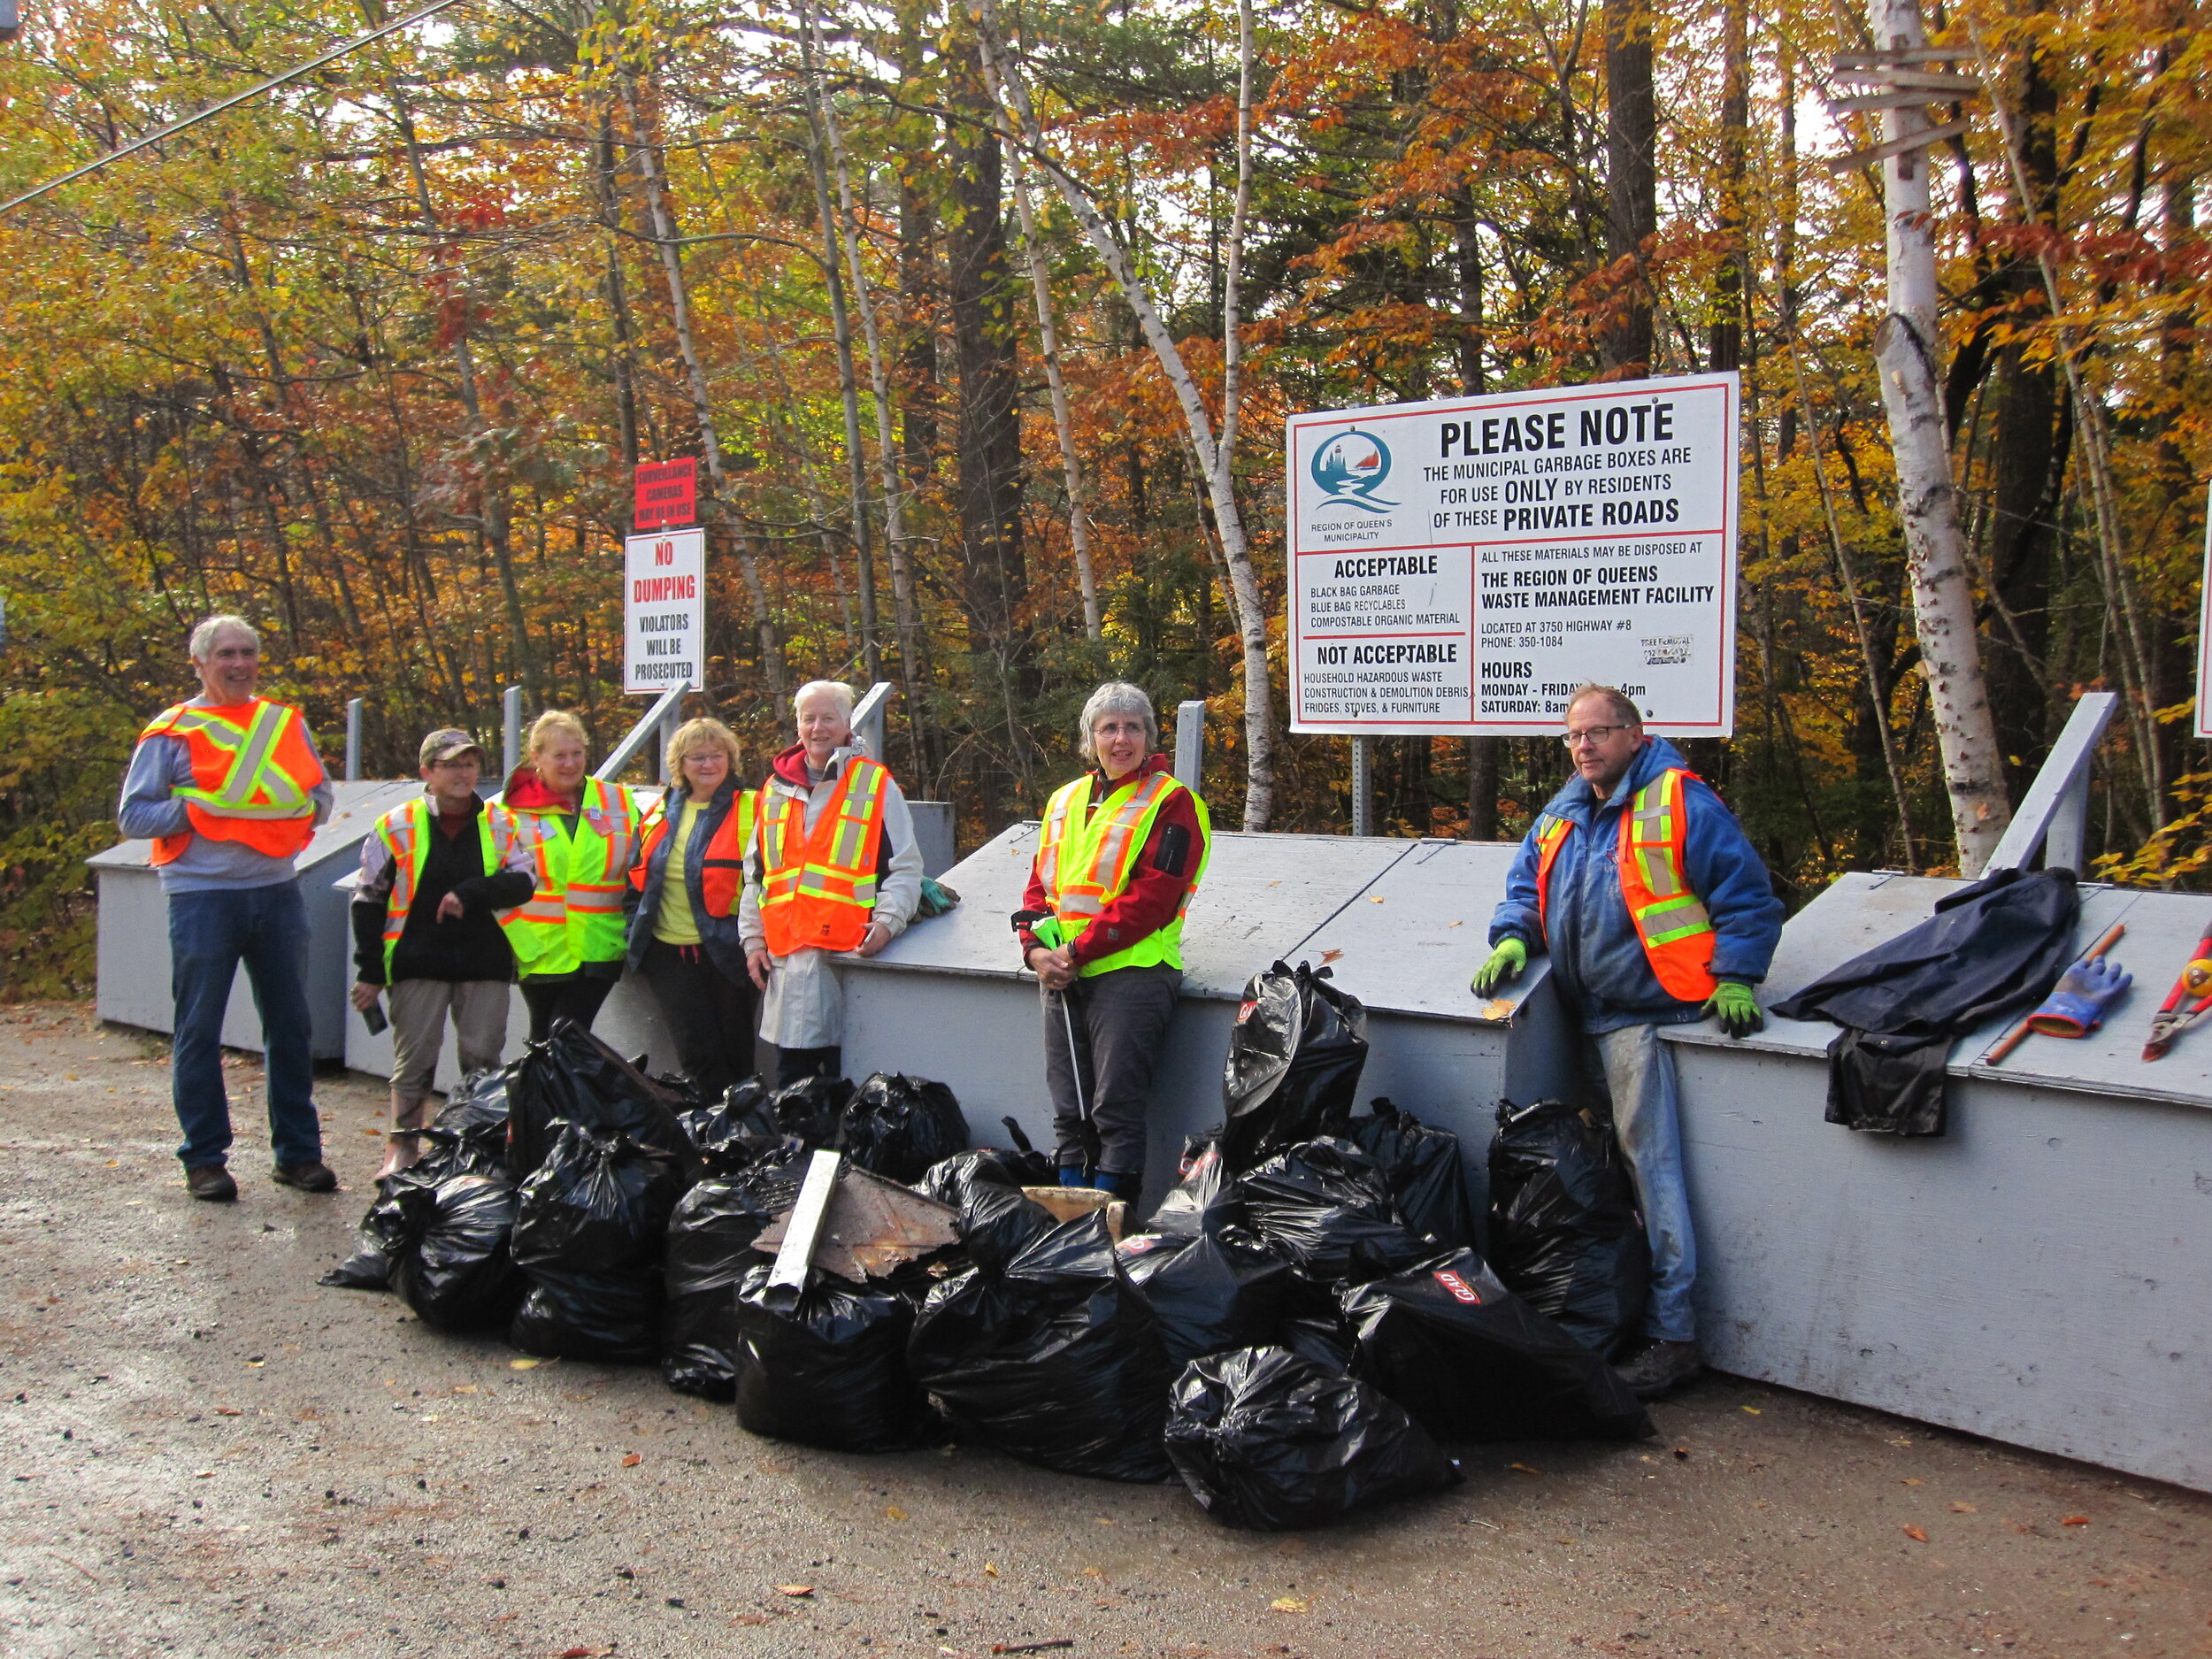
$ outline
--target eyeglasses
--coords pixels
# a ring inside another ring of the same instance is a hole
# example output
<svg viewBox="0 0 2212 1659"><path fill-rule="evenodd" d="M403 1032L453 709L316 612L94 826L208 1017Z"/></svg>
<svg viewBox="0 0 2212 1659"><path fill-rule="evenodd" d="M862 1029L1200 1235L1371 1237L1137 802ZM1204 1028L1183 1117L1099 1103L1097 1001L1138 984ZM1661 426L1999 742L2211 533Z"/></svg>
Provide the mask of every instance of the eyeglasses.
<svg viewBox="0 0 2212 1659"><path fill-rule="evenodd" d="M1586 743L1602 744L1617 733L1633 729L1624 725L1589 726L1578 732L1568 732L1562 738L1563 744L1571 750Z"/></svg>

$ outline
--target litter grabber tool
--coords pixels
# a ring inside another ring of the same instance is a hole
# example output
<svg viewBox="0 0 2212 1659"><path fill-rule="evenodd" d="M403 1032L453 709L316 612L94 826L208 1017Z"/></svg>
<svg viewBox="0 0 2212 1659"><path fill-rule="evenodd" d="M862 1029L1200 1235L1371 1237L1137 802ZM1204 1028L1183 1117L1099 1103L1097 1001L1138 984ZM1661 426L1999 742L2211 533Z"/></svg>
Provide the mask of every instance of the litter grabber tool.
<svg viewBox="0 0 2212 1659"><path fill-rule="evenodd" d="M1067 1044L1071 1079L1076 1094L1078 1111L1081 1123L1087 1161L1094 1166L1097 1155L1097 1137L1090 1104L1083 1083L1082 1065L1072 1018L1071 987L1061 993L1061 1005ZM1025 912L1024 918L1017 918L1047 949L1059 950L1066 941L1058 918L1049 915L1032 918Z"/></svg>
<svg viewBox="0 0 2212 1659"><path fill-rule="evenodd" d="M2162 1057L2183 1032L2199 1022L2212 1008L2212 926L2208 926L2161 1008L2154 1015L2142 1058L2147 1062Z"/></svg>
<svg viewBox="0 0 2212 1659"><path fill-rule="evenodd" d="M2100 1025L2105 1008L2130 987L2133 978L2116 964L2104 961L2105 954L2125 934L2125 924L2116 923L2062 975L2046 1002L2016 1025L1982 1056L1982 1064L1998 1064L2032 1032L2069 1038L2083 1037Z"/></svg>

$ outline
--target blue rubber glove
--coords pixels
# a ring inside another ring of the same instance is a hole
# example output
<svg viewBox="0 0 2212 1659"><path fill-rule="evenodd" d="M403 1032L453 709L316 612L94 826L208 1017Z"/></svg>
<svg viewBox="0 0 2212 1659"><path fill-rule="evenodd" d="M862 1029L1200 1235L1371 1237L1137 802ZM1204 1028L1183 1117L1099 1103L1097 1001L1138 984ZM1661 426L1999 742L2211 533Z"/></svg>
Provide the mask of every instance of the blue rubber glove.
<svg viewBox="0 0 2212 1659"><path fill-rule="evenodd" d="M2100 1025L2108 1007L2131 987L2133 977L2108 956L2078 961L2061 978L2050 996L2028 1019L2029 1029L2043 1033L2069 1038L2083 1038Z"/></svg>

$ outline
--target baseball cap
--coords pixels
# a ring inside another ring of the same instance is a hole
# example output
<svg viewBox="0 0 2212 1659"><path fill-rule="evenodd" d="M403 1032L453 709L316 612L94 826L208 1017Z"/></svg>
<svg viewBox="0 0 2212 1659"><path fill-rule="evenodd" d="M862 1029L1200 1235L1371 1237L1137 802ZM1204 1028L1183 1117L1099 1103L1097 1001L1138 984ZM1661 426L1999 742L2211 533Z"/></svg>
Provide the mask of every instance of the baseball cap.
<svg viewBox="0 0 2212 1659"><path fill-rule="evenodd" d="M474 751L480 764L486 759L482 746L468 733L457 728L443 728L431 733L422 741L419 750L419 764L427 766L457 757L465 752Z"/></svg>

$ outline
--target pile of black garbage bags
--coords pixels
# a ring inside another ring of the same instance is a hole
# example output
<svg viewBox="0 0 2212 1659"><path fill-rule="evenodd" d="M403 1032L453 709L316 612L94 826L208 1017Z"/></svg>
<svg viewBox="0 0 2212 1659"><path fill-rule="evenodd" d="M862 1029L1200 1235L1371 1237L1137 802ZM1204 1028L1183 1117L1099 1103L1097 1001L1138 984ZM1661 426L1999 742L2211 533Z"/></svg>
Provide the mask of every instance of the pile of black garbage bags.
<svg viewBox="0 0 2212 1659"><path fill-rule="evenodd" d="M1116 1240L1103 1210L1064 1222L1022 1192L1056 1175L1008 1118L1015 1148L977 1148L949 1088L896 1074L809 1081L772 1094L749 1082L705 1104L568 1025L503 1071L472 1077L449 1098L415 1168L381 1183L353 1255L324 1282L396 1289L426 1323L449 1329L503 1329L526 1352L577 1359L657 1363L672 1388L733 1403L751 1432L849 1451L900 1450L953 1435L1067 1473L1138 1482L1181 1479L1210 1513L1232 1525L1279 1530L1325 1524L1362 1506L1434 1492L1460 1479L1443 1443L1555 1438L1636 1439L1654 1430L1607 1360L1639 1328L1648 1263L1631 1190L1608 1131L1558 1102L1500 1107L1486 1240L1455 1137L1382 1100L1353 1112L1367 1045L1364 1010L1320 972L1277 964L1251 981L1231 1045L1223 1125L1187 1144L1179 1182L1146 1223ZM772 1256L755 1241L795 1202L812 1152L824 1147L948 1207L957 1243L859 1281L813 1268L802 1286L771 1283Z"/></svg>

